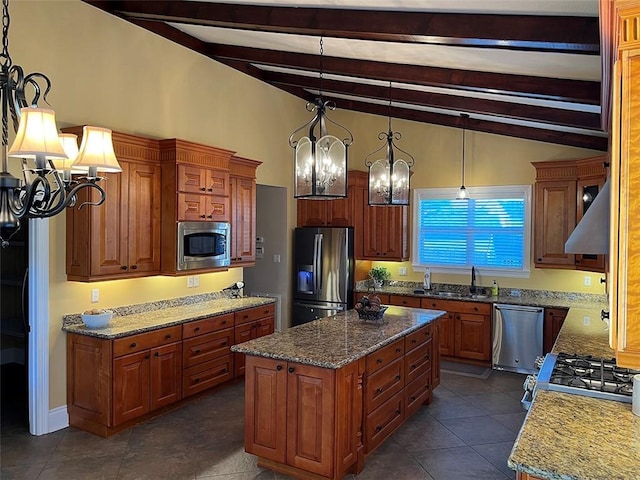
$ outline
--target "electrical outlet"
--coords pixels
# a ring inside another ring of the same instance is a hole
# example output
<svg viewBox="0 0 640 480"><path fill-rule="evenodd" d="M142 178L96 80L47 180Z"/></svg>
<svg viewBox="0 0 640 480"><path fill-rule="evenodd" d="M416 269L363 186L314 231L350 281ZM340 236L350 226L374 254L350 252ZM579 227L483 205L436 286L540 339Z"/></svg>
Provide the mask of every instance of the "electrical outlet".
<svg viewBox="0 0 640 480"><path fill-rule="evenodd" d="M195 275L197 276L193 276L193 287L199 287L199 276Z"/></svg>
<svg viewBox="0 0 640 480"><path fill-rule="evenodd" d="M276 263L280 263L281 260L281 256L277 254L274 254L273 257L273 262Z"/></svg>
<svg viewBox="0 0 640 480"><path fill-rule="evenodd" d="M399 275L402 276L406 276L407 274L407 268L405 267L399 267Z"/></svg>
<svg viewBox="0 0 640 480"><path fill-rule="evenodd" d="M95 288L91 290L91 302L93 303L97 303L99 300L99 289Z"/></svg>
<svg viewBox="0 0 640 480"><path fill-rule="evenodd" d="M584 285L587 286L591 286L591 276L588 275L584 277Z"/></svg>
<svg viewBox="0 0 640 480"><path fill-rule="evenodd" d="M187 288L193 288L194 286L194 281L193 276L187 276Z"/></svg>
<svg viewBox="0 0 640 480"><path fill-rule="evenodd" d="M590 317L588 316L583 316L583 325L588 326L590 323Z"/></svg>

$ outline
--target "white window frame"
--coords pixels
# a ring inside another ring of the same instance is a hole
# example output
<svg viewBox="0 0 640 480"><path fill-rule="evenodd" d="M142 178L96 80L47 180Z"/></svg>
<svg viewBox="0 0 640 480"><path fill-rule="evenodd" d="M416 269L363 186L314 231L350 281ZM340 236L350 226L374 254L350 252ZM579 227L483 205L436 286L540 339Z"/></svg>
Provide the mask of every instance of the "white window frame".
<svg viewBox="0 0 640 480"><path fill-rule="evenodd" d="M508 186L488 186L466 187L469 197L478 198L523 198L525 202L524 237L524 256L522 269L515 270L491 269L484 267L478 267L483 276L517 278L529 278L531 264L532 200L532 185L510 185ZM418 263L418 237L419 227L418 214L420 201L425 198L432 199L455 199L459 188L446 187L448 188L432 188L414 189L413 195L412 214L413 225L412 234L412 267L415 272L424 272L428 266L432 272L438 273L461 274L468 274L468 267L448 267L424 265Z"/></svg>

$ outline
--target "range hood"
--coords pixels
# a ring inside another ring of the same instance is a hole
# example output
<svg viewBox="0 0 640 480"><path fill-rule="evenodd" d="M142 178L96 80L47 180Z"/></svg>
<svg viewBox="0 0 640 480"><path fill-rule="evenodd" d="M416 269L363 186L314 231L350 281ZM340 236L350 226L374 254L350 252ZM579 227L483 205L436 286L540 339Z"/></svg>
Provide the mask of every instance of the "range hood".
<svg viewBox="0 0 640 480"><path fill-rule="evenodd" d="M584 254L609 254L610 205L610 189L608 178L602 189L597 195L574 230L569 237L565 244L565 253Z"/></svg>

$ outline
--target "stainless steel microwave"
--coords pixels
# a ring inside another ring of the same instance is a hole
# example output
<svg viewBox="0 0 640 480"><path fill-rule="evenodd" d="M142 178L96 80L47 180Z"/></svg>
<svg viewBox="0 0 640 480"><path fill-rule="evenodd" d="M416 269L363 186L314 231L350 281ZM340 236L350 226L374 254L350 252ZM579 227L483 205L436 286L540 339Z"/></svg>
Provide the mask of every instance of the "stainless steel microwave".
<svg viewBox="0 0 640 480"><path fill-rule="evenodd" d="M222 267L230 265L230 224L225 222L177 222L177 270L179 271Z"/></svg>

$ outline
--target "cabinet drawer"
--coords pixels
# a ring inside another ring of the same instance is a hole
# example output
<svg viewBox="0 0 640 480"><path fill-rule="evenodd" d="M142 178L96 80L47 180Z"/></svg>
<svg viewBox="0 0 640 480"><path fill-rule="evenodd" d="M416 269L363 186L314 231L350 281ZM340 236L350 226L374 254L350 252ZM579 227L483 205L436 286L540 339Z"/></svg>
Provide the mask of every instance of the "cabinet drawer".
<svg viewBox="0 0 640 480"><path fill-rule="evenodd" d="M421 308L428 309L450 311L451 307L451 301L438 299L426 298L421 298Z"/></svg>
<svg viewBox="0 0 640 480"><path fill-rule="evenodd" d="M226 314L190 322L183 324L183 332L182 334L184 339L190 338L195 336L209 333L233 326L234 318L234 313Z"/></svg>
<svg viewBox="0 0 640 480"><path fill-rule="evenodd" d="M417 297L406 296L402 295L389 295L389 304L394 305L410 307L420 308L421 304L421 299Z"/></svg>
<svg viewBox="0 0 640 480"><path fill-rule="evenodd" d="M233 375L232 354L218 359L203 363L183 370L183 397L186 397L220 384L232 379Z"/></svg>
<svg viewBox="0 0 640 480"><path fill-rule="evenodd" d="M234 332L232 328L195 337L183 341L183 367L189 367L223 356L230 354L230 347L233 343Z"/></svg>
<svg viewBox="0 0 640 480"><path fill-rule="evenodd" d="M402 357L404 354L404 338L382 348L375 352L368 355L366 359L366 368L369 375L391 363L396 359Z"/></svg>
<svg viewBox="0 0 640 480"><path fill-rule="evenodd" d="M491 315L491 311L492 307L491 303L459 301L455 300L425 299L427 298L421 300L421 307L427 309L444 310L448 312L473 313L484 315Z"/></svg>
<svg viewBox="0 0 640 480"><path fill-rule="evenodd" d="M365 449L367 453L371 452L385 440L404 420L404 389L399 392L384 403L377 409L366 417L365 432Z"/></svg>
<svg viewBox="0 0 640 480"><path fill-rule="evenodd" d="M365 408L366 412L371 412L404 387L404 360L400 358L392 362L385 367L368 376L366 390L366 404Z"/></svg>
<svg viewBox="0 0 640 480"><path fill-rule="evenodd" d="M431 324L424 326L417 330L405 336L405 351L408 352L426 342L431 340L432 336L432 328Z"/></svg>
<svg viewBox="0 0 640 480"><path fill-rule="evenodd" d="M427 370L431 369L431 363L432 343L430 341L415 349L410 352L404 357L405 365L405 374L406 378L405 385L413 381Z"/></svg>
<svg viewBox="0 0 640 480"><path fill-rule="evenodd" d="M265 317L274 316L275 308L275 304L269 304L258 307L243 310L235 313L234 315L235 325L243 324L249 322Z"/></svg>
<svg viewBox="0 0 640 480"><path fill-rule="evenodd" d="M113 342L113 353L114 357L136 352L147 349L181 340L182 328L181 324L174 326L130 336L116 339Z"/></svg>
<svg viewBox="0 0 640 480"><path fill-rule="evenodd" d="M423 403L431 398L432 392L430 382L431 384L431 370L429 369L405 387L405 412L406 418L416 412Z"/></svg>

